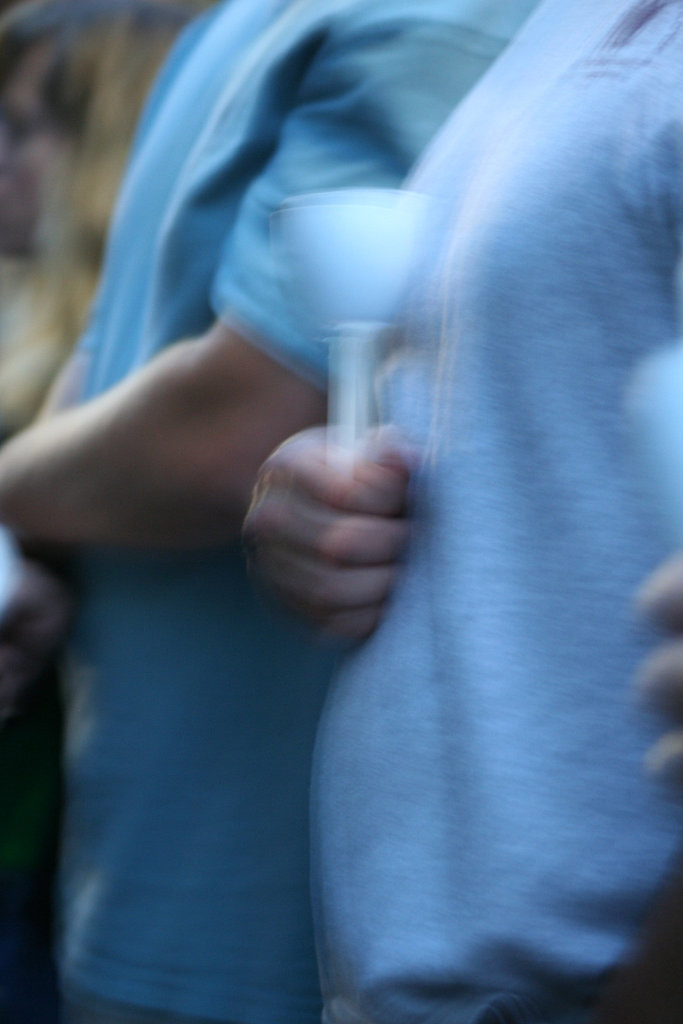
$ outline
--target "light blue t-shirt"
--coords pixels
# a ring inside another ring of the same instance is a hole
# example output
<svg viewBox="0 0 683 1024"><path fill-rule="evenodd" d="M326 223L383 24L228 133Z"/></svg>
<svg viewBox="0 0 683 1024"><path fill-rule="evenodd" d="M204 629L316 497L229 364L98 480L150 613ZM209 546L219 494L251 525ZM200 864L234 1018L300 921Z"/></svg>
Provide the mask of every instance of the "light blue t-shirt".
<svg viewBox="0 0 683 1024"><path fill-rule="evenodd" d="M62 874L62 972L68 989L115 1001L187 1015L257 1024L310 1024L319 1019L320 1002L309 912L307 807L309 762L316 723L332 657L258 602L250 588L238 547L191 553L84 550L79 560L80 610L68 707L66 771L67 803ZM443 0L297 0L284 6L256 0L229 0L192 27L173 53L149 103L119 200L100 289L84 345L93 355L87 395L104 392L176 339L201 334L218 316L235 323L281 361L323 385L325 356L295 329L270 246L269 216L290 193L356 185L397 186L450 110L503 46L511 24L510 3L484 5L492 33L477 31L477 3Z"/></svg>
<svg viewBox="0 0 683 1024"><path fill-rule="evenodd" d="M654 637L633 606L633 594L668 549L641 481L623 402L642 357L677 338L675 275L683 238L683 4L599 0L547 0L437 138L411 183L440 197L439 214L407 310L402 365L387 385L393 418L411 434L418 423L429 441L417 484L413 540L394 599L379 630L344 666L323 713L314 771L315 896L328 1024L580 1024L606 975L633 940L682 836L681 796L645 773L642 759L662 726L632 693L633 675Z"/></svg>

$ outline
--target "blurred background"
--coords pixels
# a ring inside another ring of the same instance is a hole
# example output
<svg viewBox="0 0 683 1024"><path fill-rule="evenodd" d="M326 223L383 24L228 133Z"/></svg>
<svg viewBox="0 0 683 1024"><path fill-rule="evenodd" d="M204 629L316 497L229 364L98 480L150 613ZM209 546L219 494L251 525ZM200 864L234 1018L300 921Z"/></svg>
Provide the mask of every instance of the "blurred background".
<svg viewBox="0 0 683 1024"><path fill-rule="evenodd" d="M156 71L183 25L210 4L197 0L42 0L0 4L0 443L38 416L49 388L82 331L96 287L107 227L138 117ZM53 877L60 806L60 666L55 664L37 686L24 713L0 724L0 1024L57 1024L59 1017L51 950Z"/></svg>

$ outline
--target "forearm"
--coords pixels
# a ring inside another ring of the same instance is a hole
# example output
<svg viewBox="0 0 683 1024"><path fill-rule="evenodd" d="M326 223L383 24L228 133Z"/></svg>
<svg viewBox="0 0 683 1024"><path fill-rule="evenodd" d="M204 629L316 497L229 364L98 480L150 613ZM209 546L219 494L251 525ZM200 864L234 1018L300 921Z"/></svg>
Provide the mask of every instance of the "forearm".
<svg viewBox="0 0 683 1024"><path fill-rule="evenodd" d="M219 544L237 537L259 464L286 435L324 416L324 397L220 326L202 339L177 344L111 391L80 407L45 420L13 439L0 454L0 519L23 537L62 544L98 543L155 546L193 546Z"/></svg>

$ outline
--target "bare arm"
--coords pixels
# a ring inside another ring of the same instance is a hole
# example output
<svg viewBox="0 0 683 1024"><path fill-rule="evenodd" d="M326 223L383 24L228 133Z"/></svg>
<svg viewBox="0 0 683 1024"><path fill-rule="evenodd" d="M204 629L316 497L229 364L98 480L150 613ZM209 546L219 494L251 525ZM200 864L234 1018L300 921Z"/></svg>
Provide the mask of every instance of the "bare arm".
<svg viewBox="0 0 683 1024"><path fill-rule="evenodd" d="M172 346L112 390L83 405L44 419L9 442L0 453L0 519L23 538L60 544L101 543L162 546L194 546L218 544L238 536L258 467L269 452L288 434L325 419L324 395L263 354L219 321L204 337Z"/></svg>

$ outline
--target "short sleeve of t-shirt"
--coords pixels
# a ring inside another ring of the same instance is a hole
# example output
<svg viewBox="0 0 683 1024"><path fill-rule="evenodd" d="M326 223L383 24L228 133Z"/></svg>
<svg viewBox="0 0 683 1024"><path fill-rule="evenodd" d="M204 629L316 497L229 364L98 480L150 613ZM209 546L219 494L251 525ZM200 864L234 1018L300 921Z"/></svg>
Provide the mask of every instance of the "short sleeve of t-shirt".
<svg viewBox="0 0 683 1024"><path fill-rule="evenodd" d="M263 170L249 186L224 251L212 296L215 313L226 322L233 322L253 342L289 368L316 383L325 383L326 351L321 338L304 329L291 292L286 285L271 231L271 215L290 195L349 187L398 187L421 152L454 107L502 49L503 39L453 23L452 17L440 14L448 5L426 1L418 14L402 15L397 4L393 18L373 18L372 10L331 18L324 40L315 52L282 127L277 148Z"/></svg>

